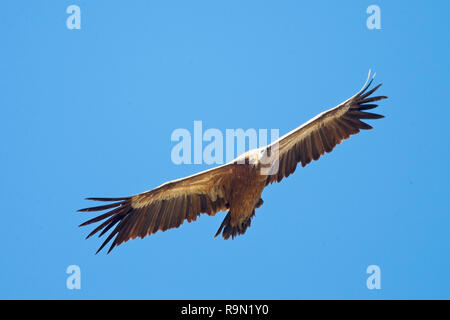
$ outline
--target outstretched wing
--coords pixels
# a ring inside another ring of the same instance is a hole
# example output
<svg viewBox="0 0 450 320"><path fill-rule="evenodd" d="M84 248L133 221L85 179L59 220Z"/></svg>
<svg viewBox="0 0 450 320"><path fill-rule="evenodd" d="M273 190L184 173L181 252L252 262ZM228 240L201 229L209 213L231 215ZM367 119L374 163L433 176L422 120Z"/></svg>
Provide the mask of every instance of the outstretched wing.
<svg viewBox="0 0 450 320"><path fill-rule="evenodd" d="M362 90L338 106L324 112L280 138L265 149L266 153L277 152L270 164L274 170L270 171L271 174L267 176L267 184L280 181L294 172L299 161L303 167L313 160L318 160L320 156L327 152L331 152L335 146L352 135L359 133L361 129L372 129L372 127L360 119L377 119L385 117L384 116L365 111L378 107L373 102L388 98L385 96L370 96L382 85L380 84L367 91L373 82L374 76L369 82L370 72L369 77Z"/></svg>
<svg viewBox="0 0 450 320"><path fill-rule="evenodd" d="M227 164L188 177L168 182L152 190L129 197L119 198L89 198L85 200L106 201L114 203L77 210L83 212L111 210L81 224L83 226L104 220L101 224L94 229L87 237L88 238L100 231L99 237L115 226L98 250L97 253L116 235L107 253L115 247L128 240L138 237L143 238L156 232L179 227L186 220L190 222L195 220L202 213L213 215L220 211L226 211L228 204L228 197L230 188L229 183L232 172L232 165Z"/></svg>

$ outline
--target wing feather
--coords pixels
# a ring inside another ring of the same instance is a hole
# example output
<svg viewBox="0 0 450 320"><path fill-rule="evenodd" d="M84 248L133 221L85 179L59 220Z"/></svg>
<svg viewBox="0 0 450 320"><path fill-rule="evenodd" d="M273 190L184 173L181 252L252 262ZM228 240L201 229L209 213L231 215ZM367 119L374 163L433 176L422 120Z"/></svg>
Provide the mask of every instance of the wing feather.
<svg viewBox="0 0 450 320"><path fill-rule="evenodd" d="M372 89L368 90L373 81L373 77L364 85L362 90L338 106L320 114L306 123L282 137L267 147L266 152L278 146L278 158L272 161L278 161L278 172L268 175L266 183L270 184L276 181L280 182L283 178L287 177L294 172L298 162L304 167L313 160L318 160L325 152L329 153L339 144L345 139L364 130L372 129L372 126L360 120L363 119L379 119L385 117L381 115L364 111L379 107L375 104L369 104L372 102L382 100L388 98L385 96L370 96L380 88L381 84L379 84Z"/></svg>
<svg viewBox="0 0 450 320"><path fill-rule="evenodd" d="M227 210L226 206L230 191L229 182L232 170L232 164L228 164L216 168L204 171L195 175L169 182L149 191L129 197L119 198L87 198L96 201L119 201L114 203L77 210L83 212L99 211L113 209L79 225L84 226L104 220L100 225L90 232L88 238L100 231L99 237L114 228L99 248L98 252L109 242L114 238L110 247L108 253L115 247L129 240L138 237L143 238L156 232L179 227L186 219L188 222L195 221L202 212L214 216L217 212Z"/></svg>

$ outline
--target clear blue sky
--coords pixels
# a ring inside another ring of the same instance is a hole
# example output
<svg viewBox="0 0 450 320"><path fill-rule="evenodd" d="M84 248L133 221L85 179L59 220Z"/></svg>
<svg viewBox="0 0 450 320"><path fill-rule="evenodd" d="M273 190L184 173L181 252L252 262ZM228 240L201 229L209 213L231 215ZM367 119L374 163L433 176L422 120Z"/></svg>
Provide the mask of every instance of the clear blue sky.
<svg viewBox="0 0 450 320"><path fill-rule="evenodd" d="M343 299L450 298L449 108L449 1L312 1L6 1L0 3L0 44L1 168L0 191L2 210L0 298L80 299L119 298L174 299L267 299L338 298ZM298 168L293 176L263 191L264 205L259 209L246 234L231 241L212 238L225 215L201 216L197 222L143 239L128 242L108 254L93 255L101 242L98 238L83 240L92 228L78 228L79 224L94 215L74 212L91 204L82 198L89 196L125 196L148 190L168 180L182 177L210 167L205 165L173 165L169 155L174 145L169 136L177 128L192 129L194 120L202 120L204 128L279 128L281 135L354 94L363 85L369 68L377 72L376 82L385 83L379 92L390 97L376 110L387 118L370 122L376 128L353 137L307 168ZM78 264L82 273L82 290L66 289L66 267ZM366 289L366 267L377 264L381 269L381 290ZM67 7L73 3L81 7L81 30L66 29ZM368 30L366 8L373 3L381 7L381 30Z"/></svg>

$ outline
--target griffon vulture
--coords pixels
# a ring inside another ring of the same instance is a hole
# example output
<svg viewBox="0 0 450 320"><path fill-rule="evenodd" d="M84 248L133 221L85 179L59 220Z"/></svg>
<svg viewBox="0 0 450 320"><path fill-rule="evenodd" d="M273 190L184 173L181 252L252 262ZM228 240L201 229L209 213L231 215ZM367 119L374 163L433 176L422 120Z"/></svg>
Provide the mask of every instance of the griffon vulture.
<svg viewBox="0 0 450 320"><path fill-rule="evenodd" d="M256 209L263 204L261 194L265 187L274 182L279 182L294 172L299 162L304 167L313 160L317 160L326 152L331 152L335 146L351 136L372 127L360 119L378 119L384 116L365 111L378 107L373 102L388 98L384 96L371 96L382 85L380 84L369 90L374 78L370 78L370 73L366 83L359 92L339 105L320 114L267 146L251 150L228 163L187 177L165 183L154 189L128 197L112 198L87 198L86 200L113 202L108 204L77 210L84 212L111 210L80 224L83 226L102 221L87 237L88 238L100 231L99 237L113 228L97 252L98 253L108 242L114 238L108 252L124 242L137 237L143 238L156 232L179 227L185 220L189 222L194 221L203 212L213 217L219 211L228 211L215 236L222 235L225 240L243 234L250 225Z"/></svg>

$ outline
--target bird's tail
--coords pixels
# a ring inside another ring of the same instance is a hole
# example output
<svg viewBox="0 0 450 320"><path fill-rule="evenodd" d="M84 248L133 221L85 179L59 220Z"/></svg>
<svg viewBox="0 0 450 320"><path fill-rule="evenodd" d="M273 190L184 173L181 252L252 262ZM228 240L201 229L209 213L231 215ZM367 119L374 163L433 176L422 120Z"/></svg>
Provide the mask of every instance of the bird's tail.
<svg viewBox="0 0 450 320"><path fill-rule="evenodd" d="M230 238L230 236L231 236L233 240L235 236L244 234L246 231L248 227L250 227L252 218L255 214L255 210L253 210L253 212L251 216L241 224L240 225L232 226L231 223L231 211L229 211L220 226L215 236L216 237L222 233L223 238L226 240Z"/></svg>

